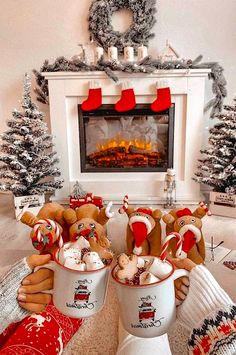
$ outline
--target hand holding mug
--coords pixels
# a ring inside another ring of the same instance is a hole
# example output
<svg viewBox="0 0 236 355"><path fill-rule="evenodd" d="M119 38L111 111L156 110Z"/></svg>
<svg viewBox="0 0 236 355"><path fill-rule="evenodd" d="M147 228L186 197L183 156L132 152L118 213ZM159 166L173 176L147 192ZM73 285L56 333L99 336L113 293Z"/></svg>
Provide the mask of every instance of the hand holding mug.
<svg viewBox="0 0 236 355"><path fill-rule="evenodd" d="M175 296L177 300L176 304L178 305L182 303L185 299L186 298L189 291L189 281L188 277L185 276L175 280L174 285L175 283ZM187 258L185 259L179 259L175 258L171 260L177 269L184 269L190 272L196 265L193 261Z"/></svg>
<svg viewBox="0 0 236 355"><path fill-rule="evenodd" d="M21 307L28 311L33 312L41 312L45 310L46 306L50 303L52 298L50 294L42 292L53 288L53 271L45 268L33 272L35 267L43 267L43 265L47 264L52 257L49 255L33 255L26 258L28 264L32 270L32 273L23 279L22 284L18 291L18 295L17 299Z"/></svg>

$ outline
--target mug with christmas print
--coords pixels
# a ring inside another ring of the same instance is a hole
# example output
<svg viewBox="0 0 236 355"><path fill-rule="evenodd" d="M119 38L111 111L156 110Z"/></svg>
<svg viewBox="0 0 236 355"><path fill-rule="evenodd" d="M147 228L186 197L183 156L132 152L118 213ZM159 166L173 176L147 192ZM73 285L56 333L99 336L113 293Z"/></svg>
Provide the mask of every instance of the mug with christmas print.
<svg viewBox="0 0 236 355"><path fill-rule="evenodd" d="M54 271L54 290L44 291L53 294L53 302L56 308L63 314L73 318L84 318L92 316L103 308L105 302L112 259L109 260L101 259L97 252L91 251L89 242L84 237L80 237L76 242L71 242L67 243L61 248L57 248L54 253L54 261L50 261L48 264L35 268L35 272L40 268L48 268Z"/></svg>
<svg viewBox="0 0 236 355"><path fill-rule="evenodd" d="M180 277L189 275L188 271L181 269L175 270L174 266L170 261L166 260L166 249L164 245L163 251L160 257L131 255L130 257L122 253L118 258L118 264L112 269L112 277L115 282L116 286L119 303L122 324L127 332L135 336L143 338L150 338L159 336L165 334L173 324L176 318L176 309L175 298L174 281Z"/></svg>

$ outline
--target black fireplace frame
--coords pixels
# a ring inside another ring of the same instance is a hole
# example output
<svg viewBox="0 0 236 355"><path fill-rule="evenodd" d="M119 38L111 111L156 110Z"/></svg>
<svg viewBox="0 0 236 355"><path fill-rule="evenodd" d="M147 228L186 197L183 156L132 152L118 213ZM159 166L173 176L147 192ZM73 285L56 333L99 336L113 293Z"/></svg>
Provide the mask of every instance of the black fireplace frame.
<svg viewBox="0 0 236 355"><path fill-rule="evenodd" d="M175 106L173 103L169 109L159 112L153 112L151 109L149 104L137 104L135 109L127 112L119 113L114 110L114 105L104 104L99 109L92 111L83 111L80 104L78 107L79 132L80 144L81 173L112 173L116 172L121 173L133 173L140 172L145 173L162 172L166 172L168 168L173 168L174 154L174 128ZM144 167L120 168L92 167L86 168L86 158L84 152L86 152L86 136L85 131L84 116L89 117L100 117L102 116L101 112L103 112L107 115L112 116L124 116L125 113L130 116L141 115L147 115L158 116L167 115L169 116L168 131L168 151L167 156L168 162L167 167ZM85 147L82 145L85 144Z"/></svg>

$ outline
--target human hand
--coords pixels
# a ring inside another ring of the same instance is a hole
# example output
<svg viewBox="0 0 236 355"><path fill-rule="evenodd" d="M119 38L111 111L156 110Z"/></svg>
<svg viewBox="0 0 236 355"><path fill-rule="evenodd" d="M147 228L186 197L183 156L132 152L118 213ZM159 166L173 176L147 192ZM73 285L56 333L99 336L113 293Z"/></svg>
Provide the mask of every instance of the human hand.
<svg viewBox="0 0 236 355"><path fill-rule="evenodd" d="M33 272L22 280L22 285L19 289L17 298L19 303L21 307L28 311L33 312L42 312L51 301L51 295L46 293L42 293L42 292L53 288L53 271L43 268L35 272ZM49 255L33 255L26 258L28 264L33 271L36 266L40 266L49 262L52 256Z"/></svg>
<svg viewBox="0 0 236 355"><path fill-rule="evenodd" d="M178 304L182 303L185 299L188 293L189 289L189 281L188 277L182 277L175 280L175 296L178 301L177 304ZM196 265L193 261L187 258L182 260L183 259L179 259L175 258L171 260L175 267L180 269L184 269L188 271L191 271Z"/></svg>

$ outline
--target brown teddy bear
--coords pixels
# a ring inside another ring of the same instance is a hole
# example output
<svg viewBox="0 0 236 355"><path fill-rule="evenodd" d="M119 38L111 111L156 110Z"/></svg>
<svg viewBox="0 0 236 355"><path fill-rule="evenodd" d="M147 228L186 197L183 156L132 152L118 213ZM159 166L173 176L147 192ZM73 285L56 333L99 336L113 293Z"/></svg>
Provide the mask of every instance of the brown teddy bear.
<svg viewBox="0 0 236 355"><path fill-rule="evenodd" d="M82 236L89 241L91 250L97 252L101 258L107 259L111 259L114 255L108 250L110 246L110 242L106 236L105 223L114 215L110 212L111 204L110 202L106 208L100 209L93 204L89 203L76 208L76 210L69 208L64 211L63 216L66 222L69 227L69 237L70 241L75 241Z"/></svg>
<svg viewBox="0 0 236 355"><path fill-rule="evenodd" d="M141 208L135 209L128 207L128 196L125 196L123 206L119 210L120 213L126 213L129 219L128 222L126 238L127 248L128 254L144 255L148 255L159 256L161 252L161 228L160 221L162 214L159 209L153 211L149 208Z"/></svg>
<svg viewBox="0 0 236 355"><path fill-rule="evenodd" d="M137 255L132 254L129 258L127 255L123 253L118 257L117 261L120 268L116 273L116 277L121 280L124 279L132 279L135 274L137 273L138 269L137 265L138 261L138 259Z"/></svg>
<svg viewBox="0 0 236 355"><path fill-rule="evenodd" d="M171 210L168 214L164 215L162 219L166 224L166 231L167 235L172 232L177 232L183 237L182 253L197 264L203 263L205 259L205 246L204 239L202 233L202 223L201 219L207 214L210 214L208 210L205 205L201 203L201 205L193 212L187 208L178 208ZM169 244L169 252L172 257L174 257L176 253L176 240L172 239Z"/></svg>

